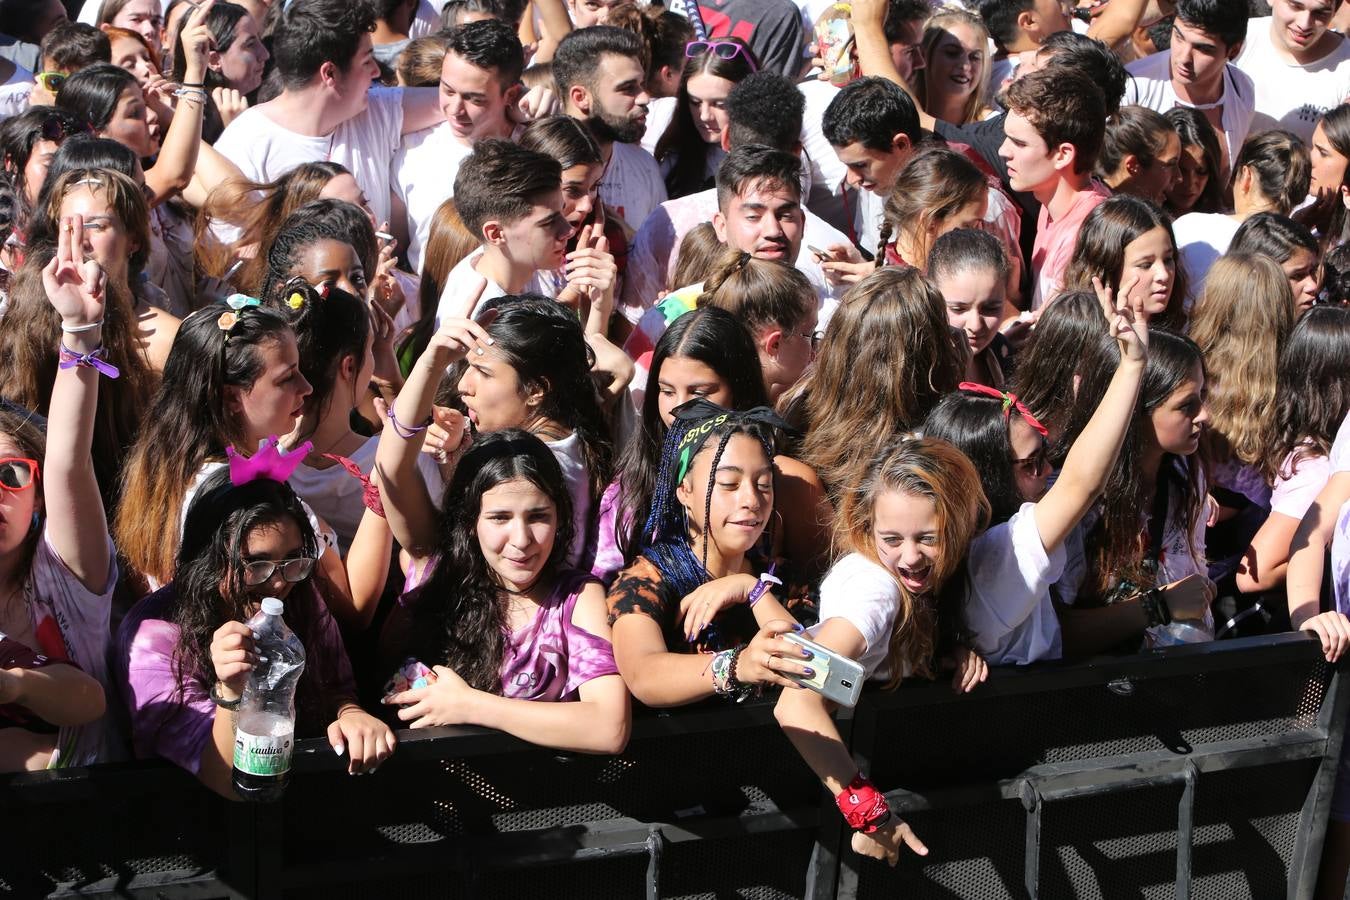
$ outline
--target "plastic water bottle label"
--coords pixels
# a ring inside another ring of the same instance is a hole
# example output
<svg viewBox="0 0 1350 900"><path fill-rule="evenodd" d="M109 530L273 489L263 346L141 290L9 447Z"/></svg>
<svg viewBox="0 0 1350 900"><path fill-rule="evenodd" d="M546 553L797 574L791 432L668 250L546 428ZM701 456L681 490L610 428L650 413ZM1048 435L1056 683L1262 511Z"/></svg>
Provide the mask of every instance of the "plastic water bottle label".
<svg viewBox="0 0 1350 900"><path fill-rule="evenodd" d="M288 731L281 734L255 735L237 729L232 767L242 772L257 776L275 776L284 774L289 771L293 746L294 732Z"/></svg>

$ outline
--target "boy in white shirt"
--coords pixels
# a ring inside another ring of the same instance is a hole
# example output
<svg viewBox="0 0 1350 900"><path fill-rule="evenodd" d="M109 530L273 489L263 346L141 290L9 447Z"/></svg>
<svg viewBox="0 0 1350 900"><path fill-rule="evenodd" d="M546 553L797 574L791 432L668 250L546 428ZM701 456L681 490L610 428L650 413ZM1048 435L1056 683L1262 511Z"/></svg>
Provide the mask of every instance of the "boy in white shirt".
<svg viewBox="0 0 1350 900"><path fill-rule="evenodd" d="M1251 77L1232 63L1242 52L1246 35L1246 0L1181 0L1172 27L1171 49L1134 61L1126 67L1132 78L1127 84L1126 102L1164 113L1177 106L1194 108L1206 118L1220 139L1222 170L1218 178L1226 183L1232 157L1239 151L1251 127L1257 91Z"/></svg>
<svg viewBox="0 0 1350 900"><path fill-rule="evenodd" d="M435 316L437 329L446 319L470 317L493 298L527 292L544 293L536 273L566 268L567 285L559 299L570 302L583 290L594 303L611 304L616 268L613 257L605 251L602 237L599 249L593 244L568 253L566 247L574 231L562 213L561 164L555 159L501 139L483 139L461 165L455 180L455 205L465 227L481 241L480 248L466 256L447 276Z"/></svg>
<svg viewBox="0 0 1350 900"><path fill-rule="evenodd" d="M343 0L295 0L285 8L274 33L272 51L284 87L280 96L245 111L227 127L214 148L233 162L250 181L270 182L301 163L325 160L340 163L350 171L369 200L377 221L388 221L390 214L390 161L404 134L426 128L440 119L436 91L430 88L370 88L378 73L370 33L375 17L370 6Z"/></svg>
<svg viewBox="0 0 1350 900"><path fill-rule="evenodd" d="M442 67L438 98L443 120L431 128L407 135L393 162L395 189L407 209L409 238L408 257L413 270L420 272L423 252L431 222L438 207L453 194L454 181L460 164L470 153L475 142L485 138L510 138L515 127L509 113L519 100L522 89L520 78L524 65L523 49L514 28L499 20L489 19L459 25L447 34L448 44Z"/></svg>
<svg viewBox="0 0 1350 900"><path fill-rule="evenodd" d="M642 61L640 40L634 33L609 25L599 25L571 32L559 44L552 63L554 79L565 113L586 123L601 150L606 169L599 185L601 200L635 228L668 196L656 160L639 145L645 131L647 108L651 98L645 88L646 74Z"/></svg>
<svg viewBox="0 0 1350 900"><path fill-rule="evenodd" d="M1350 93L1350 41L1330 30L1331 20L1340 5L1340 0L1271 0L1271 16L1248 21L1245 47L1237 62L1238 67L1251 77L1256 86L1254 131L1282 127L1309 143L1320 115L1345 100Z"/></svg>

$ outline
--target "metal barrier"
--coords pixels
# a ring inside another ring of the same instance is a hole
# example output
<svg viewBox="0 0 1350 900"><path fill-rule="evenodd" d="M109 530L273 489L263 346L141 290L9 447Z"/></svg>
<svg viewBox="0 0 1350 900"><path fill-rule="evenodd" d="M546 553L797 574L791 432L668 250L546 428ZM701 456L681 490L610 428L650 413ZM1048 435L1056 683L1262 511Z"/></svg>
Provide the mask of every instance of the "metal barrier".
<svg viewBox="0 0 1350 900"><path fill-rule="evenodd" d="M908 856L894 869L851 853L842 819L778 728L769 703L694 708L639 716L627 751L617 758L558 754L480 728L402 732L398 753L373 776L350 778L324 741L301 742L286 799L266 807L220 801L179 769L148 763L12 776L0 781L6 828L0 851L0 897L340 897L755 898L1042 898L1083 897L1306 898L1312 895L1348 701L1345 679L1322 662L1317 643L1304 635L1283 635L1186 647L1082 664L996 672L974 694L958 698L943 684L907 686L894 693L872 692L839 723L847 741L881 787L905 785L888 795L933 851L926 859Z"/></svg>

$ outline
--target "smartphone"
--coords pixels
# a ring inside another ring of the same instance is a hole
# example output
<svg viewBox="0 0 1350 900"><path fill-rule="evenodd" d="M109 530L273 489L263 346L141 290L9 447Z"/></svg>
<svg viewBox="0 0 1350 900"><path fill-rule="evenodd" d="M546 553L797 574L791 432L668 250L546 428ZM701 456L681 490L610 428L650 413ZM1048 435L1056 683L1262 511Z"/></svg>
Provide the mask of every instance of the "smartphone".
<svg viewBox="0 0 1350 900"><path fill-rule="evenodd" d="M807 245L807 249L821 261L828 261L832 259L831 255L825 251L810 245Z"/></svg>
<svg viewBox="0 0 1350 900"><path fill-rule="evenodd" d="M815 674L811 678L784 672L786 677L845 707L854 707L860 697L865 677L863 667L857 662L796 633L790 632L781 635L785 639L811 651L815 656L808 662Z"/></svg>

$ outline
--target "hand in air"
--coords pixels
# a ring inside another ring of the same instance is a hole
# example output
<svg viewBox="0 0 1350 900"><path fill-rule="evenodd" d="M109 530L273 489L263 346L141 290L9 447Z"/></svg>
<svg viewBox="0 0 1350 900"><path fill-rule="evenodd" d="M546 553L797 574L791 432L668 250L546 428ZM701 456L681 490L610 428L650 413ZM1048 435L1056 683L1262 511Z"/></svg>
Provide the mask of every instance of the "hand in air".
<svg viewBox="0 0 1350 900"><path fill-rule="evenodd" d="M77 215L61 219L56 253L43 270L43 282L49 302L61 317L64 324L73 327L100 322L104 317L106 276L98 262L85 252L86 230L82 215Z"/></svg>
<svg viewBox="0 0 1350 900"><path fill-rule="evenodd" d="M1092 280L1093 287L1109 326L1111 336L1116 340L1122 359L1141 363L1146 359L1148 342L1148 316L1144 309L1144 296L1134 296L1134 290L1140 279L1138 272L1133 272L1128 280L1122 284L1119 290L1114 292L1095 275Z"/></svg>

